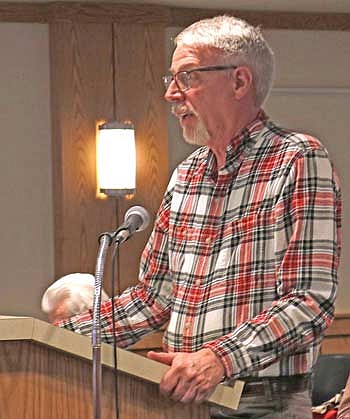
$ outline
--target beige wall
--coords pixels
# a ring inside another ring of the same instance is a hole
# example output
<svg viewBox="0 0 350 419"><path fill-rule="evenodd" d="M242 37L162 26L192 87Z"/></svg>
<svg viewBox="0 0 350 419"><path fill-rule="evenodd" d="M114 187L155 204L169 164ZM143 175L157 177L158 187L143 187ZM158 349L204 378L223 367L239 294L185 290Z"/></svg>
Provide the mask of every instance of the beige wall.
<svg viewBox="0 0 350 419"><path fill-rule="evenodd" d="M39 302L43 290L53 274L53 228L52 205L50 124L49 82L48 25L32 24L0 23L0 53L1 59L0 82L0 115L1 137L0 166L0 188L2 196L0 214L0 259L1 271L0 313L40 316Z"/></svg>
<svg viewBox="0 0 350 419"><path fill-rule="evenodd" d="M340 284L336 307L338 313L350 313L350 282L347 277L350 272L350 199L350 180L349 173L350 151L349 133L350 103L350 74L348 70L350 66L350 32L285 31L267 31L267 37L275 51L278 64L277 73L276 88L267 104L268 113L276 120L282 122L289 128L303 130L316 136L322 141L327 148L340 177L343 194L343 250L339 274Z"/></svg>
<svg viewBox="0 0 350 419"><path fill-rule="evenodd" d="M0 314L25 314L40 317L39 303L42 292L53 279L53 235L50 139L50 115L48 45L48 26L43 24L30 24L0 23L0 50L2 59L0 82L0 91L2 139L0 178L2 192L0 253L2 270L0 301ZM350 158L350 146L348 142L347 124L350 106L350 32L271 31L265 33L275 50L278 66L276 87L266 107L271 117L289 127L305 130L318 136L327 146L341 177L344 195L344 249L340 274L341 282L337 308L338 313L349 312L350 286L345 275L350 271L350 262L347 256L350 249L349 233L350 218L349 214L350 198L348 172L348 162ZM185 145L175 120L171 117L170 128L172 133L169 148L170 168L174 168L177 162L189 154L192 148ZM167 40L170 52L170 37L177 29L169 29Z"/></svg>

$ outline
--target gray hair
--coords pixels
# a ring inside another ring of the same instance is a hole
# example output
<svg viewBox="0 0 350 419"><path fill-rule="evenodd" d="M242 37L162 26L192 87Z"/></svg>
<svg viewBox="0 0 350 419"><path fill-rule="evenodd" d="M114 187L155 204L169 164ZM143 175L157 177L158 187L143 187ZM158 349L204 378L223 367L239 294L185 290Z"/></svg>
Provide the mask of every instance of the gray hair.
<svg viewBox="0 0 350 419"><path fill-rule="evenodd" d="M256 104L260 107L267 98L270 92L272 86L274 75L274 56L273 52L263 37L259 27L254 27L243 20L233 17L224 15L208 19L201 20L191 25L178 34L174 41L176 46L186 45L213 48L219 51L225 58L234 59L233 64L248 66L252 70Z"/></svg>
<svg viewBox="0 0 350 419"><path fill-rule="evenodd" d="M41 304L42 312L49 313L55 308L56 304L64 300L66 300L67 309L70 315L79 314L93 307L94 291L94 285L95 279L92 274L74 273L63 277L54 282L45 292L42 298ZM100 300L105 301L110 297L102 290L102 296Z"/></svg>

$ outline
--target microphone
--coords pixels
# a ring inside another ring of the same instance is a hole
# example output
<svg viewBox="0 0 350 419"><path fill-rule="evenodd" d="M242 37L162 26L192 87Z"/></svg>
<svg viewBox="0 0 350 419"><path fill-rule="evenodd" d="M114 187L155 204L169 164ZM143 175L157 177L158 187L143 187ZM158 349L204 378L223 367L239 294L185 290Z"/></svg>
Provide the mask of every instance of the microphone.
<svg viewBox="0 0 350 419"><path fill-rule="evenodd" d="M129 208L125 214L124 222L116 231L114 239L118 244L120 244L129 239L135 232L144 230L148 227L150 219L148 211L144 207L140 206L136 206Z"/></svg>

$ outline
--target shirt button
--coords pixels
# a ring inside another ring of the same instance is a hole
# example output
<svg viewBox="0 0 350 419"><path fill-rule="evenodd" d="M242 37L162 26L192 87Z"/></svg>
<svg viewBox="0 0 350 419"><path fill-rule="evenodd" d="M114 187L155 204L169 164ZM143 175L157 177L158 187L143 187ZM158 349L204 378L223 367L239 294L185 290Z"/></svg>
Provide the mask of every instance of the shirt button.
<svg viewBox="0 0 350 419"><path fill-rule="evenodd" d="M165 285L164 288L165 293L167 294L171 294L172 290L172 286L170 285Z"/></svg>
<svg viewBox="0 0 350 419"><path fill-rule="evenodd" d="M189 322L185 324L184 329L186 330L190 329L191 325Z"/></svg>
<svg viewBox="0 0 350 419"><path fill-rule="evenodd" d="M201 281L202 280L198 279L195 281L195 285L197 286L201 285Z"/></svg>
<svg viewBox="0 0 350 419"><path fill-rule="evenodd" d="M209 237L208 236L205 240L205 241L208 245L211 241L211 238Z"/></svg>

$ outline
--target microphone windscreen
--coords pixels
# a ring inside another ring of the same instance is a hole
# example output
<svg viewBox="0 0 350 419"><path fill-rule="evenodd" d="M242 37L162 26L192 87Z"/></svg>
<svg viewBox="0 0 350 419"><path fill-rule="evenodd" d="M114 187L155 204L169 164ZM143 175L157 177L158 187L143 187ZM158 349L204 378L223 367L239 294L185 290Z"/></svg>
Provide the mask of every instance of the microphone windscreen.
<svg viewBox="0 0 350 419"><path fill-rule="evenodd" d="M141 225L137 228L137 231L142 231L148 227L150 221L150 217L148 212L144 207L140 206L134 206L130 208L129 208L125 214L125 219L124 217L125 222L132 216L138 216L140 217L142 221Z"/></svg>

